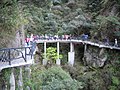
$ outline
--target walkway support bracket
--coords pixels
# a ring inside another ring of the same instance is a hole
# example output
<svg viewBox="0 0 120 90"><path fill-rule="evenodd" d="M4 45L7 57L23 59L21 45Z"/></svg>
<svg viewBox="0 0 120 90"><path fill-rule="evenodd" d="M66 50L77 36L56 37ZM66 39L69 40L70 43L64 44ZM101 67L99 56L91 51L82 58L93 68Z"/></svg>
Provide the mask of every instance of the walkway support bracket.
<svg viewBox="0 0 120 90"><path fill-rule="evenodd" d="M47 63L46 52L46 42L44 42L44 54L43 65L46 65Z"/></svg>
<svg viewBox="0 0 120 90"><path fill-rule="evenodd" d="M68 52L68 64L73 66L74 64L74 60L75 54L74 49L74 45L71 41L70 46L70 52Z"/></svg>
<svg viewBox="0 0 120 90"><path fill-rule="evenodd" d="M15 90L15 81L14 72L14 68L11 69L10 82L10 90Z"/></svg>
<svg viewBox="0 0 120 90"><path fill-rule="evenodd" d="M59 65L60 65L60 63L59 52L60 51L59 48L59 42L57 42L57 57L56 64Z"/></svg>

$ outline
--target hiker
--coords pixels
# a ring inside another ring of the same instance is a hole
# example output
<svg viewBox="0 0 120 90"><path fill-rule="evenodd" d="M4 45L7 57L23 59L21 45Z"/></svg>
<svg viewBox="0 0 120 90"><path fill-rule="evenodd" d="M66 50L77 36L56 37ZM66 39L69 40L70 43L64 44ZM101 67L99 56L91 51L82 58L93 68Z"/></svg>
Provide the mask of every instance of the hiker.
<svg viewBox="0 0 120 90"><path fill-rule="evenodd" d="M117 40L116 38L115 41L114 46L117 47L118 47Z"/></svg>
<svg viewBox="0 0 120 90"><path fill-rule="evenodd" d="M25 40L27 44L28 47L29 45L30 38L28 36Z"/></svg>
<svg viewBox="0 0 120 90"><path fill-rule="evenodd" d="M32 44L31 51L32 54L35 54L36 50L35 52L36 46L36 41L34 40Z"/></svg>
<svg viewBox="0 0 120 90"><path fill-rule="evenodd" d="M31 34L30 39L30 45L32 45L34 39L33 34Z"/></svg>
<svg viewBox="0 0 120 90"><path fill-rule="evenodd" d="M88 39L88 35L84 34L81 35L82 40L87 40Z"/></svg>
<svg viewBox="0 0 120 90"><path fill-rule="evenodd" d="M109 45L109 39L107 38L103 39L105 40L105 45Z"/></svg>

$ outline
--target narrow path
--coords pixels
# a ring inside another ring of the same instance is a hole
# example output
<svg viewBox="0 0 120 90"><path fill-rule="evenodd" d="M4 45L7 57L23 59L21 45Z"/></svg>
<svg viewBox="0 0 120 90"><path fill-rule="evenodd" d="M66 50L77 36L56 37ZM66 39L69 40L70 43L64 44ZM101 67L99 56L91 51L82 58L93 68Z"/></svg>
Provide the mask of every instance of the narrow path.
<svg viewBox="0 0 120 90"><path fill-rule="evenodd" d="M120 50L120 47L118 47L102 44L104 43L96 43L91 41L87 41L86 39L86 41L80 40L73 40L75 39L68 40L70 39L66 40L59 40L61 39L53 40L55 39L51 40L42 40L38 39L40 40L36 40L36 43L45 43L43 42L50 43L58 43L56 42L65 43L76 43L81 44L82 42L83 45L86 44L98 47L99 48L106 48ZM4 62L0 61L0 70L5 69L3 68L8 68L22 66L27 65L35 63L34 62L33 58L31 58L31 55L27 55L26 58L27 62L25 62L25 60L23 58L15 59L11 61L11 65L9 65L9 62ZM29 49L26 49L26 52L29 53L30 52ZM25 57L25 50L22 51L22 52Z"/></svg>
<svg viewBox="0 0 120 90"><path fill-rule="evenodd" d="M59 40L36 40L36 43L45 43L43 42L50 43L54 43L58 42L63 43L72 43L70 42L74 43L78 43L79 45L79 43L88 44L93 46L97 46L99 48L106 48L113 49L120 50L120 47L110 46L112 45L106 45L102 43L96 43L91 41L87 41L86 39L86 41L80 40L72 40L74 39L68 40L61 40L57 39Z"/></svg>
<svg viewBox="0 0 120 90"><path fill-rule="evenodd" d="M9 65L9 62L4 62L0 61L0 71L3 69L8 68L22 66L31 64L35 63L34 62L33 58L31 58L31 55L27 55L26 58L27 63L26 61L25 63L25 60L23 58L15 59L11 61L11 65ZM25 50L22 51L22 52L25 57ZM26 50L27 54L29 51L28 47ZM21 57L22 55L21 54L17 57Z"/></svg>

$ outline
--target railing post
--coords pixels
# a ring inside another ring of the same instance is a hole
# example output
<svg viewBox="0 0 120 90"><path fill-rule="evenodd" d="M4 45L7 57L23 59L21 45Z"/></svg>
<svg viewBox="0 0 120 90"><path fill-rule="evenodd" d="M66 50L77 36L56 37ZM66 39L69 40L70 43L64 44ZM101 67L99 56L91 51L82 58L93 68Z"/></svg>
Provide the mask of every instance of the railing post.
<svg viewBox="0 0 120 90"><path fill-rule="evenodd" d="M27 61L27 60L26 53L27 55L26 47L25 48L25 61Z"/></svg>
<svg viewBox="0 0 120 90"><path fill-rule="evenodd" d="M10 53L11 55L10 50L9 48L8 53L9 65L11 65L11 56Z"/></svg>
<svg viewBox="0 0 120 90"><path fill-rule="evenodd" d="M33 44L30 48L31 54L31 58L32 60L33 50Z"/></svg>

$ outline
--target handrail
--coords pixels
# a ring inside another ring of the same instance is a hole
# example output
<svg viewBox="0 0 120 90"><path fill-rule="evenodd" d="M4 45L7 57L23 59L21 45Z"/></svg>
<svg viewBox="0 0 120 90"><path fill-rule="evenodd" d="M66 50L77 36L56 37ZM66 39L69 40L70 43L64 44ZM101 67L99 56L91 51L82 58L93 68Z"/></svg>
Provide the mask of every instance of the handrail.
<svg viewBox="0 0 120 90"><path fill-rule="evenodd" d="M61 38L52 39L50 38L45 38L43 39L39 38L35 41L40 41L38 40L44 41L45 40L50 41L54 41L58 40L61 41L59 40L63 41L64 40L68 41L72 40L70 41L75 40L80 40L84 43L86 41L93 43L94 43L107 46L115 47L120 47L120 43L119 41L117 46L115 46L115 43L114 42L110 42L98 41L94 40L93 42L92 40L88 38L89 39L83 39L80 37L71 37L67 39Z"/></svg>
<svg viewBox="0 0 120 90"><path fill-rule="evenodd" d="M2 62L9 62L9 65L11 65L11 62L12 60L19 59L19 58L23 58L25 62L27 62L27 55L31 55L31 60L33 55L32 45L31 47L18 47L18 48L2 48L2 49L0 49L0 61L2 61ZM29 53L27 53L27 49L29 49ZM18 53L19 55L12 55ZM21 55L21 56L20 56Z"/></svg>
<svg viewBox="0 0 120 90"><path fill-rule="evenodd" d="M28 47L23 47L11 48L0 48L0 52L2 50L13 49L19 49L30 48L32 46L26 46Z"/></svg>

